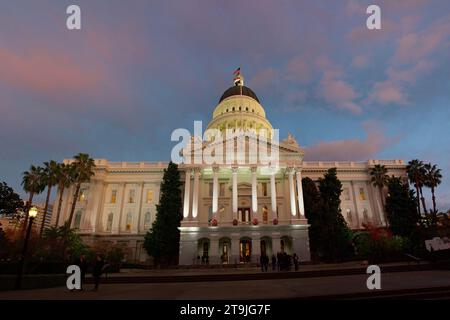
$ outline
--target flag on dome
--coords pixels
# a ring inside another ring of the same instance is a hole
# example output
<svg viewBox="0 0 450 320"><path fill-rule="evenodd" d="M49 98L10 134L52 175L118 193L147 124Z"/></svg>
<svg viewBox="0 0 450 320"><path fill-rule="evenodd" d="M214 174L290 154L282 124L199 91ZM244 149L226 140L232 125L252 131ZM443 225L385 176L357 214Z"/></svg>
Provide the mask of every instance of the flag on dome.
<svg viewBox="0 0 450 320"><path fill-rule="evenodd" d="M235 86L239 85L243 85L243 78L240 72L240 67L236 69L233 74L234 74L234 80L233 78L234 84Z"/></svg>

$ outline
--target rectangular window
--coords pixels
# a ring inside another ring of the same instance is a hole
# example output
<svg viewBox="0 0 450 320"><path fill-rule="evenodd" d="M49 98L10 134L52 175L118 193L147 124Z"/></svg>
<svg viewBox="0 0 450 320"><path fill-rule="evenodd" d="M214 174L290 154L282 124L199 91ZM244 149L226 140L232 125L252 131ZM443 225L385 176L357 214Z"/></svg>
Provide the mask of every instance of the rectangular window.
<svg viewBox="0 0 450 320"><path fill-rule="evenodd" d="M359 197L361 201L365 201L366 199L364 188L359 188Z"/></svg>
<svg viewBox="0 0 450 320"><path fill-rule="evenodd" d="M114 204L116 203L117 197L117 190L112 190L111 196L111 200L110 202Z"/></svg>
<svg viewBox="0 0 450 320"><path fill-rule="evenodd" d="M79 191L78 200L80 202L85 201L86 199L86 189L82 189Z"/></svg>
<svg viewBox="0 0 450 320"><path fill-rule="evenodd" d="M344 200L350 200L350 195L349 188L344 188L343 191L343 196Z"/></svg>
<svg viewBox="0 0 450 320"><path fill-rule="evenodd" d="M268 195L267 188L267 183L263 182L262 185L262 192L263 196L267 196Z"/></svg>
<svg viewBox="0 0 450 320"><path fill-rule="evenodd" d="M225 193L226 183L220 183L220 197L225 197Z"/></svg>
<svg viewBox="0 0 450 320"><path fill-rule="evenodd" d="M153 200L153 190L147 190L147 194L146 201L147 203L151 203Z"/></svg>
<svg viewBox="0 0 450 320"><path fill-rule="evenodd" d="M126 231L131 231L131 227L132 223L133 215L132 213L128 213L126 217Z"/></svg>
<svg viewBox="0 0 450 320"><path fill-rule="evenodd" d="M133 189L132 188L129 192L129 200L128 202L130 203L134 203L135 201L135 190Z"/></svg>

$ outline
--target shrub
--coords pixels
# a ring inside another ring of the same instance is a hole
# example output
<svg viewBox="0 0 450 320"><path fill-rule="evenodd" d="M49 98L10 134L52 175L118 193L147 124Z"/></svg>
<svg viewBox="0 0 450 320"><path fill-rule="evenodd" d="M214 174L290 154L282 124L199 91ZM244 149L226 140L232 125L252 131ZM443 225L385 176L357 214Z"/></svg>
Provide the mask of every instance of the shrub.
<svg viewBox="0 0 450 320"><path fill-rule="evenodd" d="M403 257L403 253L407 251L411 244L408 238L397 236L392 236L391 232L380 228L375 228L371 226L366 226L366 231L355 233L353 239L356 255L361 259L369 260L372 263L395 261L401 260Z"/></svg>

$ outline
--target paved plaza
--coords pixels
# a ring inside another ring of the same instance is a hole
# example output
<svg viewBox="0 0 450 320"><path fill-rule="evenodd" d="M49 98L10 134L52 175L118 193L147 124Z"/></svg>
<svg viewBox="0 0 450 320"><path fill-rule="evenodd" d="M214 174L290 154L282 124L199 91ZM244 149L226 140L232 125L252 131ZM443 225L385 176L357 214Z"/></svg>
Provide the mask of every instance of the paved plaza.
<svg viewBox="0 0 450 320"><path fill-rule="evenodd" d="M95 299L185 299L189 300L204 299L289 299L357 293L366 294L370 292L366 286L367 275L356 275L286 279L200 282L146 283L103 284L97 292L91 291L93 285L87 284L83 292L72 292L63 287L17 291L0 291L0 300L15 299L55 299L59 300L82 299L90 300ZM382 290L399 290L450 286L450 271L437 271L398 272L382 274L381 282Z"/></svg>

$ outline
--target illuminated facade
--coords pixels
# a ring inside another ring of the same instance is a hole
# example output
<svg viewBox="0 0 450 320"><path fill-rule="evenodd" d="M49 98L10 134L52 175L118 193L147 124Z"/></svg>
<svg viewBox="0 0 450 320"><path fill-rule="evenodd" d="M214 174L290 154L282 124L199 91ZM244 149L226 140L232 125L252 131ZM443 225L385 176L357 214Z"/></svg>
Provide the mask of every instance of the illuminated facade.
<svg viewBox="0 0 450 320"><path fill-rule="evenodd" d="M343 186L341 201L342 214L350 227L354 229L361 228L364 222L371 222L376 225L385 225L379 190L371 185L369 171L376 164L386 165L388 174L405 177L405 166L402 160L370 160L366 162L303 161L304 152L290 133L286 139L279 141L276 146L279 152L279 163L274 171L257 163L208 164L183 164L179 166L182 176L183 219L180 229L181 234L179 264L184 265L199 264L207 256L209 264L258 262L262 252L271 255L283 251L299 255L301 261L310 261L308 230L309 225L304 215L303 198L301 179L308 176L316 182L329 168L336 167ZM129 162L109 162L104 159L96 159L95 175L88 184L83 185L75 210L73 225L89 241L114 241L122 244L130 249L126 260L144 262L148 258L142 246L144 236L155 218L160 185L167 163ZM242 83L226 90L215 109L207 129L215 129L222 134L228 131L262 132L269 138L273 137L274 131L256 94ZM73 187L64 195L60 224L69 216ZM203 142L202 149L211 142Z"/></svg>

